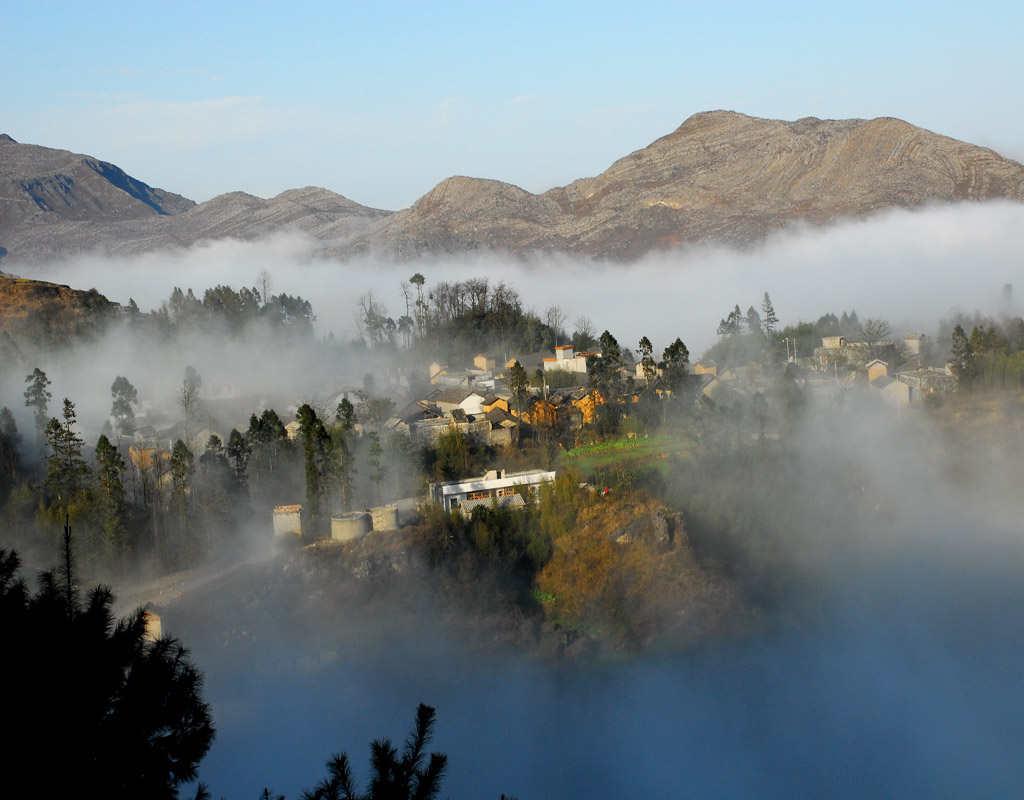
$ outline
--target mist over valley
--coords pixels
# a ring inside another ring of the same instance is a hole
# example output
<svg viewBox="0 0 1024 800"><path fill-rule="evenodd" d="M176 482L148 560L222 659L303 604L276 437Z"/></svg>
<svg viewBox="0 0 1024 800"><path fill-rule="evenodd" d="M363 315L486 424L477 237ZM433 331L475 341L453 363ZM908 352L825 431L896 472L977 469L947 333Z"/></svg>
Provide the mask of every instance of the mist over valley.
<svg viewBox="0 0 1024 800"><path fill-rule="evenodd" d="M630 168L661 169L679 184L695 129L725 127L744 152L758 134L779 169L765 193L744 198L765 213L742 223L725 215L692 237L663 207L630 234L596 226L590 245L543 238L560 226L535 210L563 200L472 179L451 179L402 212L373 211L318 189L270 200L228 195L198 206L105 167L88 175L115 176L147 210L134 220L5 221L0 349L0 454L4 551L18 550L32 590L46 593L33 573L65 563L64 522L70 521L78 587L111 583L119 616L145 604L203 672L216 736L197 773L214 797L298 796L321 780L330 754L346 750L362 787L372 739L387 736L399 745L418 702L438 709L431 747L448 755L444 797L1012 796L1020 782L1024 584L1019 457L1024 445L1024 321L1014 288L1024 237L1020 165L893 120L775 122L717 112L692 118L674 134L561 192L614 198L645 191ZM861 151L860 165L883 145L922 169L913 180L890 168L890 203L858 193L875 176L837 163L836 151ZM837 170L826 206L780 211L778 184L811 186L828 165ZM430 485L478 481L452 514L439 508ZM810 138L823 143L800 176L778 152ZM529 217L513 236L495 220L510 208ZM705 163L753 176L749 163L728 155ZM176 219L221 208L186 236ZM945 194L920 188L937 163ZM107 184L88 184L99 205L113 203Z"/></svg>

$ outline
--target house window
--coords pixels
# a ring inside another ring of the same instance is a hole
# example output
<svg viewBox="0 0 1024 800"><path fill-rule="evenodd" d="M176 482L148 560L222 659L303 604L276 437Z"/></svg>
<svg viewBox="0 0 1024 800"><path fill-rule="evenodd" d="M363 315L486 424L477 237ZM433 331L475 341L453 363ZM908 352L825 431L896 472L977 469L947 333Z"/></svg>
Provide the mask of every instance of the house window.
<svg viewBox="0 0 1024 800"><path fill-rule="evenodd" d="M475 491L469 493L467 497L468 500L472 500L485 499L489 497L489 491Z"/></svg>
<svg viewBox="0 0 1024 800"><path fill-rule="evenodd" d="M504 487L497 490L497 496L501 497L506 496L514 495L516 493L514 487Z"/></svg>

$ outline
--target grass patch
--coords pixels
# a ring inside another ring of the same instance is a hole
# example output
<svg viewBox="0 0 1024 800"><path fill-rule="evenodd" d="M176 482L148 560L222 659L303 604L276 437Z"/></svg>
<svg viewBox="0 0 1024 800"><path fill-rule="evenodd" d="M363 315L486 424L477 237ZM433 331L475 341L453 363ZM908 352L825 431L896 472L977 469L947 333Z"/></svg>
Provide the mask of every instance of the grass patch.
<svg viewBox="0 0 1024 800"><path fill-rule="evenodd" d="M575 448L562 456L561 467L573 467L585 476L600 468L609 466L622 461L653 462L664 459L671 455L683 455L689 453L695 446L694 440L688 436L677 434L658 434L645 438L629 439L625 437Z"/></svg>

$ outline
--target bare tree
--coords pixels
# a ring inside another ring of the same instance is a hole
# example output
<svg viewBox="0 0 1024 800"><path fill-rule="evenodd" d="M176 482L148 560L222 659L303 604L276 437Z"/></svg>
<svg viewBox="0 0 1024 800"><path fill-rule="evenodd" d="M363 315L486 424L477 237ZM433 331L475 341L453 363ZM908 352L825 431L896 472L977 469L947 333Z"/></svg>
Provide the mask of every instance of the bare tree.
<svg viewBox="0 0 1024 800"><path fill-rule="evenodd" d="M857 323L855 327L855 331L858 341L862 343L866 360L883 359L887 356L891 358L895 355L895 346L892 340L892 326L886 321L879 318L868 318Z"/></svg>
<svg viewBox="0 0 1024 800"><path fill-rule="evenodd" d="M269 293L273 286L272 276L268 270L264 269L260 271L257 277L257 284L261 291L263 304L266 305L269 301Z"/></svg>
<svg viewBox="0 0 1024 800"><path fill-rule="evenodd" d="M596 342L595 335L595 328L591 319L587 316L578 316L575 321L574 343L579 349L584 350L589 349Z"/></svg>
<svg viewBox="0 0 1024 800"><path fill-rule="evenodd" d="M554 338L554 344L558 347L559 338L562 333L562 329L566 320L566 313L557 305L553 304L546 309L545 314L545 323L551 331Z"/></svg>
<svg viewBox="0 0 1024 800"><path fill-rule="evenodd" d="M371 291L359 297L357 301L357 314L356 321L358 330L361 336L367 339L371 350L376 350L384 341L387 335L386 326L388 317L386 307L377 300Z"/></svg>

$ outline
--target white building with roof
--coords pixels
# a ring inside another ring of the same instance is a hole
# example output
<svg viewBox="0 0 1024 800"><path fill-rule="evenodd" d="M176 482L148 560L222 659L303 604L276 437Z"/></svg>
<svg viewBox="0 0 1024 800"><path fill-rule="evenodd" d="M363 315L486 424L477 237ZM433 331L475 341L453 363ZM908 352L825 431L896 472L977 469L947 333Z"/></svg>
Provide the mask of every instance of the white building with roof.
<svg viewBox="0 0 1024 800"><path fill-rule="evenodd" d="M499 506L510 506L515 507L524 505L521 495L524 490L536 494L543 483L553 481L557 472L536 469L508 474L505 470L490 470L481 478L435 483L430 486L430 499L448 513L456 508L470 514L474 507L497 502Z"/></svg>

